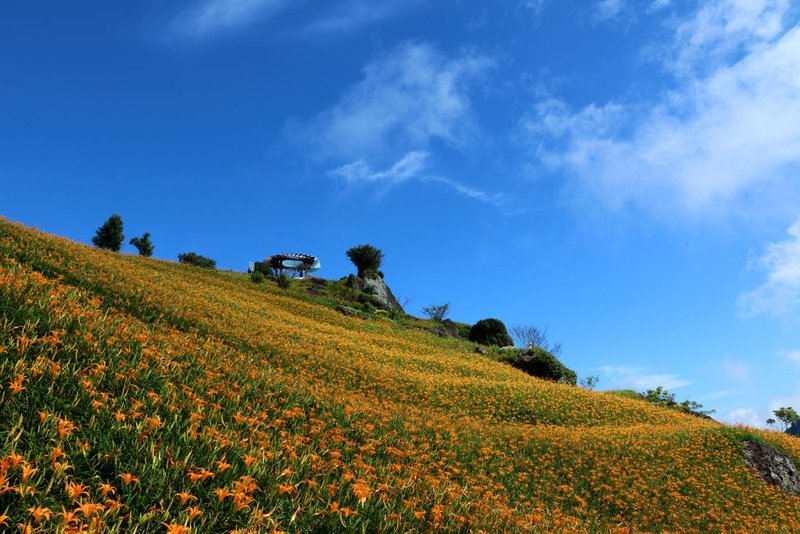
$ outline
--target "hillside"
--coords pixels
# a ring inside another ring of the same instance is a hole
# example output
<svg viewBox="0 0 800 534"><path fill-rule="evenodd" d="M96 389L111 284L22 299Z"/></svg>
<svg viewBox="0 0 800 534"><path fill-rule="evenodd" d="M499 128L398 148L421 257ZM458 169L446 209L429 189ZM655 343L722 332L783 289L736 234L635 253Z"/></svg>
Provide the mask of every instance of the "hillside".
<svg viewBox="0 0 800 534"><path fill-rule="evenodd" d="M763 483L742 461L742 441L757 438L800 459L800 440L777 433L730 427L630 399L541 381L475 353L459 341L404 327L383 316L369 320L347 317L327 307L292 297L272 283L253 284L245 274L217 272L90 248L0 220L0 524L49 530L94 525L111 531L180 532L185 525L197 532L262 531L594 530L599 531L797 531L800 527L800 500Z"/></svg>

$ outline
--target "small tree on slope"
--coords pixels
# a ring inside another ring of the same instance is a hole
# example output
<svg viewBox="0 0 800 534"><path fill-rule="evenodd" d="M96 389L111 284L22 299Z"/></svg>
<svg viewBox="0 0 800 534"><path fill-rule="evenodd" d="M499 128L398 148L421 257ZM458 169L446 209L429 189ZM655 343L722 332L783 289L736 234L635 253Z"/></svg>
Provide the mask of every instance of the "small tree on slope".
<svg viewBox="0 0 800 534"><path fill-rule="evenodd" d="M145 232L142 237L134 237L128 242L135 247L136 247L140 255L147 257L151 257L153 253L154 247L150 239L150 233Z"/></svg>
<svg viewBox="0 0 800 534"><path fill-rule="evenodd" d="M92 239L92 243L99 248L111 250L118 253L124 240L123 227L123 221L119 215L114 214L101 226L97 230L95 235Z"/></svg>

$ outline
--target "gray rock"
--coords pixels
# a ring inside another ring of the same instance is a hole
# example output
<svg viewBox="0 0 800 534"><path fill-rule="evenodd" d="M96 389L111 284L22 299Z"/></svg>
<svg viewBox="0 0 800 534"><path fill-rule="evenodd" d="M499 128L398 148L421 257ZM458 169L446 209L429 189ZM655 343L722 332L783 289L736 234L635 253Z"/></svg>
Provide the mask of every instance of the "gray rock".
<svg viewBox="0 0 800 534"><path fill-rule="evenodd" d="M336 310L341 314L352 317L359 317L359 318L363 317L363 313L353 308L347 306L341 305L337 305Z"/></svg>
<svg viewBox="0 0 800 534"><path fill-rule="evenodd" d="M800 472L792 459L781 452L758 441L745 441L743 444L745 461L748 466L756 471L760 477L767 483L780 487L785 493L800 496Z"/></svg>
<svg viewBox="0 0 800 534"><path fill-rule="evenodd" d="M363 287L362 290L370 293L375 296L376 299L382 303L384 308L388 310L397 310L404 313L404 311L389 288L385 283L383 279L379 277L367 278L362 280Z"/></svg>
<svg viewBox="0 0 800 534"><path fill-rule="evenodd" d="M475 352L479 354L484 355L488 354L488 350L482 346L478 345L475 349Z"/></svg>

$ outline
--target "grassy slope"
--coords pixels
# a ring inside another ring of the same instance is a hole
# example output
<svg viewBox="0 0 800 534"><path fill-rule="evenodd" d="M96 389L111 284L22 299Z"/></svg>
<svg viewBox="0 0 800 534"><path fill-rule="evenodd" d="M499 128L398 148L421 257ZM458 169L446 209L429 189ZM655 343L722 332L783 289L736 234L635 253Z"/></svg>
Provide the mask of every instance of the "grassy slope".
<svg viewBox="0 0 800 534"><path fill-rule="evenodd" d="M253 285L245 275L205 271L176 264L100 251L0 220L0 515L8 525L40 527L46 532L63 525L104 525L108 530L179 531L182 524L200 531L259 530L521 530L525 529L638 530L797 530L800 526L800 501L760 482L741 461L740 441L756 436L800 458L800 441L775 433L728 427L633 400L540 381L469 351L459 343L400 327L388 319L365 321L345 317L328 308L292 298L271 284Z"/></svg>

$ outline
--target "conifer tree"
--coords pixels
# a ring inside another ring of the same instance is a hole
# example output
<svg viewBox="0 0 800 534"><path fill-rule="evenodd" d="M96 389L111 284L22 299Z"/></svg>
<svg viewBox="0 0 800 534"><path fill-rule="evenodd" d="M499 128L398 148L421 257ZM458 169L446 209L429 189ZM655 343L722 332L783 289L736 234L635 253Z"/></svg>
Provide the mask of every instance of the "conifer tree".
<svg viewBox="0 0 800 534"><path fill-rule="evenodd" d="M100 227L97 230L95 235L92 239L92 243L99 248L111 250L118 253L121 248L124 239L123 228L123 222L121 218L118 214L114 214Z"/></svg>
<svg viewBox="0 0 800 534"><path fill-rule="evenodd" d="M141 256L151 257L153 253L154 247L150 239L150 232L145 232L142 237L134 237L128 242L136 248Z"/></svg>

